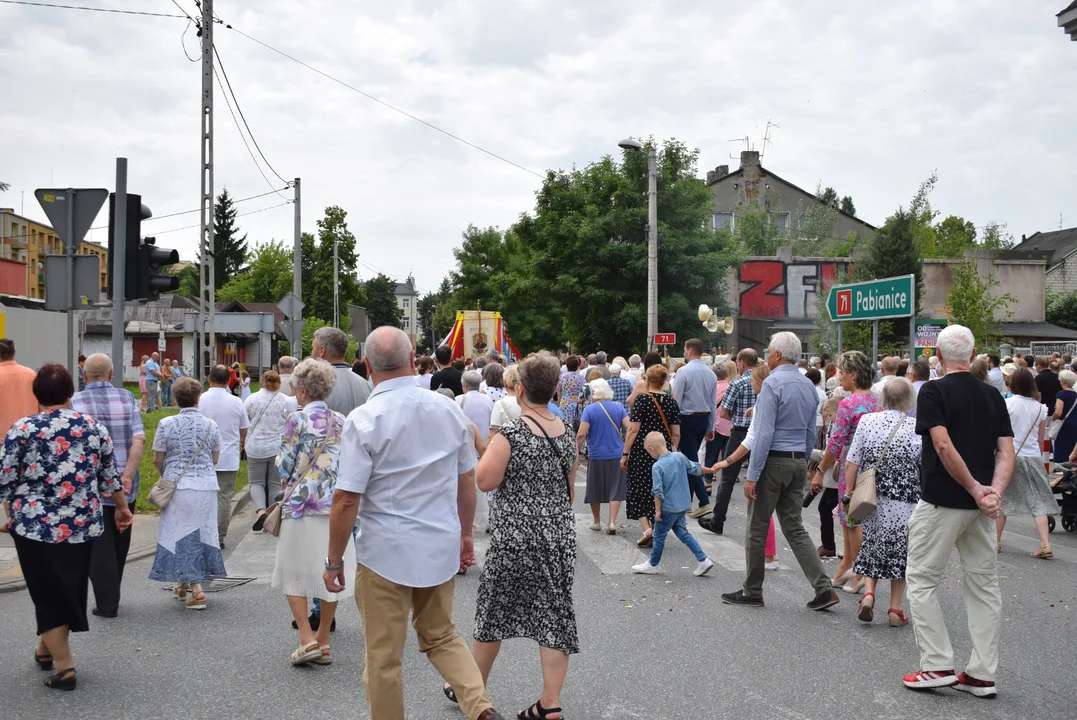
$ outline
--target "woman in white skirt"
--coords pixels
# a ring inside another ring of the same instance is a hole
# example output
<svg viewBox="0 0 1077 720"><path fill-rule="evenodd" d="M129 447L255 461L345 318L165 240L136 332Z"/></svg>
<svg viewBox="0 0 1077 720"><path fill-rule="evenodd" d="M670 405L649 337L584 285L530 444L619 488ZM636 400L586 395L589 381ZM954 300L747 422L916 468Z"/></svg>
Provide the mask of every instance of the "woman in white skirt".
<svg viewBox="0 0 1077 720"><path fill-rule="evenodd" d="M1045 433L1046 409L1040 400L1032 374L1027 368L1017 368L1011 376L1009 385L1013 395L1006 402L1014 434L1015 462L1013 476L1002 498L1002 515L996 519L998 549L1001 553L1001 536L1008 516L1032 515L1040 542L1040 548L1031 554L1033 558L1048 559L1054 558L1049 538L1048 515L1058 512L1058 506L1049 483L1041 453Z"/></svg>
<svg viewBox="0 0 1077 720"><path fill-rule="evenodd" d="M173 388L173 398L181 410L179 414L161 419L153 441L154 463L162 478L178 481L171 501L162 509L156 553L149 579L173 583L173 595L191 609L204 610L207 601L201 584L215 578L226 577L217 529L217 498L218 486L215 467L221 448L221 438L217 424L197 410L202 385L194 379L185 377L177 380Z"/></svg>
<svg viewBox="0 0 1077 720"><path fill-rule="evenodd" d="M332 498L336 485L344 417L327 406L326 402L336 382L334 367L322 360L308 359L296 366L290 383L301 409L292 414L285 425L280 452L276 461L284 492L281 508L282 521L272 580L273 587L282 587L300 634L300 645L291 655L292 665L316 664L327 665L332 663L329 640L337 603L343 594L327 592L322 578L329 539L329 524ZM321 620L316 634L312 629L306 613L309 598L321 600ZM356 568L355 544L349 543L343 558L345 577L354 577Z"/></svg>

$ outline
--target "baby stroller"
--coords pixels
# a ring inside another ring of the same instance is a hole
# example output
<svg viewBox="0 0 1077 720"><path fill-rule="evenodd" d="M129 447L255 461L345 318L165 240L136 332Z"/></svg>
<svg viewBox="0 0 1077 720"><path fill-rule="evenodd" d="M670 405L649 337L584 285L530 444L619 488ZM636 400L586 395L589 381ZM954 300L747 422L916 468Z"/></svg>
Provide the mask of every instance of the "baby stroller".
<svg viewBox="0 0 1077 720"><path fill-rule="evenodd" d="M1059 466L1063 471L1061 478L1052 488L1060 507L1061 523L1063 528L1067 531L1077 533L1077 464L1065 463L1060 463ZM1050 527L1053 531L1053 522Z"/></svg>

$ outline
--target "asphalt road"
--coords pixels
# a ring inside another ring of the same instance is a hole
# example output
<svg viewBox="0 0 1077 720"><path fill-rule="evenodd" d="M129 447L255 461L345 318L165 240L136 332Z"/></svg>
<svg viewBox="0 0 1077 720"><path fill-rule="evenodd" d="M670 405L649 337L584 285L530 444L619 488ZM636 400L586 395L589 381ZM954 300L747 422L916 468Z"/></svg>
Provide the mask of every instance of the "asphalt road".
<svg viewBox="0 0 1077 720"><path fill-rule="evenodd" d="M1000 561L1005 615L998 699L989 702L950 690L921 694L904 689L900 675L918 668L912 628L890 629L884 619L869 626L855 620L856 599L849 595L833 611L814 613L804 608L812 593L779 535L779 556L784 568L767 574L764 609L721 605L718 594L737 588L742 580L744 503L736 501L725 538L700 531L695 534L717 565L708 578L693 578L694 558L671 536L659 576L634 576L627 570L643 556L634 546L637 524L624 521L616 538L586 530L585 509L578 507L580 547L575 593L582 652L573 658L563 700L566 718L769 718L795 720L834 718L937 718L1016 719L1077 718L1077 536L1058 529L1053 536L1056 560L1035 562L1028 554L1038 545L1029 519L1010 520ZM129 565L120 618L105 621L91 616L91 632L74 637L73 648L81 684L74 694L47 690L30 656L34 643L32 607L25 591L0 596L4 627L0 669L0 717L30 719L76 714L81 718L367 718L362 679L363 638L354 604L343 603L333 640L334 666L291 668L286 656L298 643L283 596L269 585L275 539L233 531L226 561L230 574L254 580L210 595L206 612L187 611L157 584L147 580L149 558ZM507 718L537 699L541 686L537 647L527 639L506 642L491 677L490 694ZM440 694L441 680L410 639L404 667L407 718L437 719L462 717ZM961 667L969 650L956 553L943 583L944 608ZM470 640L479 572L474 570L457 584L456 617L461 635ZM809 531L818 535L815 506L805 513ZM249 527L249 510L235 519L236 527Z"/></svg>

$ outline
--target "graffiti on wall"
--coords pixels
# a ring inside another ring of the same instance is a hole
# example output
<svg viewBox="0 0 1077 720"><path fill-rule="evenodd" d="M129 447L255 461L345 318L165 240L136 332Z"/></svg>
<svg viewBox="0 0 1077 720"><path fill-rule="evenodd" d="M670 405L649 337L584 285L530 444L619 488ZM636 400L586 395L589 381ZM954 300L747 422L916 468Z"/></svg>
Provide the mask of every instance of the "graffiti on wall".
<svg viewBox="0 0 1077 720"><path fill-rule="evenodd" d="M844 280L848 275L848 264L843 262L824 262L814 261L785 263L779 260L747 261L739 268L740 316L750 318L814 318L823 288L831 285L840 277Z"/></svg>

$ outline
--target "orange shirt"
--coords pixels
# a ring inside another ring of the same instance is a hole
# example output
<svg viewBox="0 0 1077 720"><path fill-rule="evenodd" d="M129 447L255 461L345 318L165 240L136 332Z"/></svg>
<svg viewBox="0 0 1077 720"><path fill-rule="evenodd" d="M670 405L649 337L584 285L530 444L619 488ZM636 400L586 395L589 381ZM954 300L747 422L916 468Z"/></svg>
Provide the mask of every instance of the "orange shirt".
<svg viewBox="0 0 1077 720"><path fill-rule="evenodd" d="M32 390L32 384L36 376L36 371L11 361L0 362L0 433L5 435L14 423L21 418L35 414L39 411L39 404Z"/></svg>

